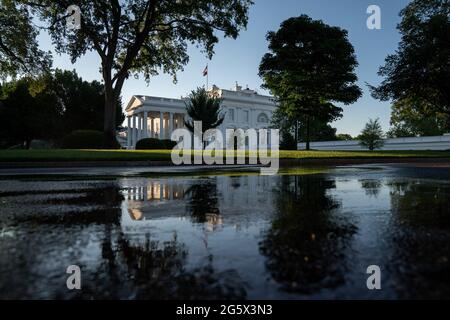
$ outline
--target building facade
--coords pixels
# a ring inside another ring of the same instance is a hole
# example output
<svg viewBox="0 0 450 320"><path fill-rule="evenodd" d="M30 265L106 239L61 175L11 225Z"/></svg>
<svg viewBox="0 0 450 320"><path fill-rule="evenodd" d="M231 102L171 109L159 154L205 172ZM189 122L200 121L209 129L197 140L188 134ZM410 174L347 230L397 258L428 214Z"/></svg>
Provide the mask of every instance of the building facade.
<svg viewBox="0 0 450 320"><path fill-rule="evenodd" d="M127 124L127 149L134 149L138 140L145 138L170 139L172 132L179 128L184 128L184 121L187 116L186 111L186 98L177 99L136 95L132 97L126 108ZM221 111L225 118L219 129L225 138L225 129L242 129L246 130L250 128L259 129L268 128L273 114L277 106L272 97L258 94L256 91L248 89L242 89L238 84L231 90L220 89L214 85L210 92L222 99Z"/></svg>

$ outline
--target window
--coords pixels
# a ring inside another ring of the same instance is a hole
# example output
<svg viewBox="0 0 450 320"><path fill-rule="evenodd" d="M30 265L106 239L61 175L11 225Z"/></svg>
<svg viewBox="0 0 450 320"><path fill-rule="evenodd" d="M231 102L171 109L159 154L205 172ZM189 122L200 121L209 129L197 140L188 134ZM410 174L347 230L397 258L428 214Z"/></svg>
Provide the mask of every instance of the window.
<svg viewBox="0 0 450 320"><path fill-rule="evenodd" d="M244 111L244 122L247 123L249 122L249 111Z"/></svg>
<svg viewBox="0 0 450 320"><path fill-rule="evenodd" d="M266 114L264 113L260 113L257 119L258 122L261 123L268 123L269 121L269 120Z"/></svg>
<svg viewBox="0 0 450 320"><path fill-rule="evenodd" d="M234 116L234 109L230 109L228 110L229 120L234 121L235 117Z"/></svg>

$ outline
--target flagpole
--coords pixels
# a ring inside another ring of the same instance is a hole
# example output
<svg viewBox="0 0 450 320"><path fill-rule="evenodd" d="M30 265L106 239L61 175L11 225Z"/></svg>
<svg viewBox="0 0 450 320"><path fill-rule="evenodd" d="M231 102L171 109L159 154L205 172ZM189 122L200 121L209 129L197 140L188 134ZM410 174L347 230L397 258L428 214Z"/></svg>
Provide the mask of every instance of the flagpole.
<svg viewBox="0 0 450 320"><path fill-rule="evenodd" d="M208 91L209 87L209 67L207 63L207 73L206 77L207 75L206 82L206 91Z"/></svg>

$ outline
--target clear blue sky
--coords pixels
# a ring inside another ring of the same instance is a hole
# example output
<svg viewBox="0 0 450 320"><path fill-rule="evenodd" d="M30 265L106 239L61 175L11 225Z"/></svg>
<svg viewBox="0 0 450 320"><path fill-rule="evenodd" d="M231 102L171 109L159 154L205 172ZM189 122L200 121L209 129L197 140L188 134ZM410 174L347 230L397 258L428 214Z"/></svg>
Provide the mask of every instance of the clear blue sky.
<svg viewBox="0 0 450 320"><path fill-rule="evenodd" d="M349 33L349 39L354 46L359 64L357 71L360 85L365 93L355 104L344 107L344 117L333 123L340 133L358 134L368 119L379 117L385 130L389 128L390 104L372 99L365 83L376 84L382 80L377 76L378 67L383 64L385 57L396 50L400 36L396 28L399 21L399 11L411 1L405 0L279 0L275 1L265 0L256 0L250 11L249 23L247 30L242 31L238 39L222 39L215 49L216 53L210 62L196 47L189 48L190 61L183 72L178 74L178 84L173 84L171 77L163 74L153 78L148 87L143 79L130 79L126 81L122 93L124 106L134 94L160 96L177 98L188 93L193 89L206 83L201 73L207 62L209 66L209 82L223 88L231 88L236 81L262 93L267 94L261 87L262 82L258 75L258 66L262 56L267 50L266 33L270 30L277 30L282 20L305 13L315 19L320 19L328 24L346 29ZM54 66L63 69L75 69L84 80L101 80L99 69L100 64L96 53L89 53L72 65L67 56L55 56ZM370 30L366 27L367 7L372 4L380 6L382 18L382 30ZM50 50L49 37L42 33L40 40L43 48Z"/></svg>

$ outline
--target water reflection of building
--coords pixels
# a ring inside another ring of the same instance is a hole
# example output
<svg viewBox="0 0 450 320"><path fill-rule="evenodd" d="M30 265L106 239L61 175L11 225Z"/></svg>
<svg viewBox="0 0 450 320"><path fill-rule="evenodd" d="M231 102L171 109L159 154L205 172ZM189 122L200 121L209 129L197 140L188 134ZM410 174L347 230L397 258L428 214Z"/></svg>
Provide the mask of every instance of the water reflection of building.
<svg viewBox="0 0 450 320"><path fill-rule="evenodd" d="M181 202L184 196L184 187L180 184L175 183L170 180L151 180L146 184L133 187L129 187L125 189L125 197L127 201L128 212L132 220L142 220L165 216L184 211L184 206Z"/></svg>
<svg viewBox="0 0 450 320"><path fill-rule="evenodd" d="M172 178L156 180L146 180L144 185L140 179L138 186L125 186L126 211L132 222L173 217L185 218L190 217L195 222L205 224L206 229L212 231L225 223L239 227L252 219L252 216L261 219L260 214L272 206L272 192L270 192L272 180L267 176L222 176L211 178L200 178L194 179Z"/></svg>

